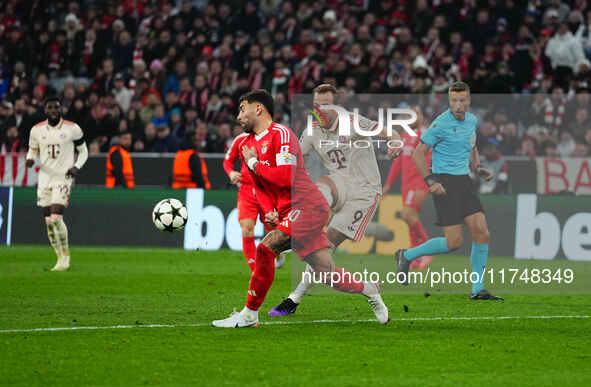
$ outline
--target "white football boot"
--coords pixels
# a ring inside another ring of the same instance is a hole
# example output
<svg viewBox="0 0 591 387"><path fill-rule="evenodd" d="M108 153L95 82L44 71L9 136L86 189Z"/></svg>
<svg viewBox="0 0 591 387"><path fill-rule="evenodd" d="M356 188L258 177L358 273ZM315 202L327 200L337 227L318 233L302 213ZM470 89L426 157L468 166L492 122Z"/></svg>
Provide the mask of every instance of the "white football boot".
<svg viewBox="0 0 591 387"><path fill-rule="evenodd" d="M70 259L69 255L64 257L59 257L57 262L55 266L50 270L52 271L66 271L69 269L70 265Z"/></svg>
<svg viewBox="0 0 591 387"><path fill-rule="evenodd" d="M363 293L366 297L378 321L382 324L386 324L390 321L388 308L383 301L381 295L381 286L377 283L365 283Z"/></svg>
<svg viewBox="0 0 591 387"><path fill-rule="evenodd" d="M221 320L215 320L211 323L214 327L227 328L236 328L257 327L259 326L258 311L254 311L250 310L245 307L241 312L234 311L228 318Z"/></svg>

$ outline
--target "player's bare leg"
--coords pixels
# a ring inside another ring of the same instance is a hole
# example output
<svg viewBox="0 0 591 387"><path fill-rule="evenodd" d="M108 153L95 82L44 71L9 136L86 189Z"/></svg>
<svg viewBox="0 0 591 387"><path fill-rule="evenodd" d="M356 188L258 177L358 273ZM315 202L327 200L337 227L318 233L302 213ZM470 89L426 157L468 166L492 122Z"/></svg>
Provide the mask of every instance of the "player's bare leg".
<svg viewBox="0 0 591 387"><path fill-rule="evenodd" d="M243 252L245 256L246 261L251 271L254 271L255 266L255 262L256 248L254 240L254 231L256 219L245 218L240 220L239 221L241 228L242 234L243 248ZM275 260L275 267L279 269L284 266L285 260L285 254L283 251Z"/></svg>
<svg viewBox="0 0 591 387"><path fill-rule="evenodd" d="M70 255L68 237L68 230L63 220L64 205L53 204L50 208L51 214L49 218L49 223L53 230L56 246L59 252L58 261L55 266L50 270L54 271L65 271L69 269L70 265Z"/></svg>
<svg viewBox="0 0 591 387"><path fill-rule="evenodd" d="M256 249L255 269L251 277L248 293L246 305L241 312L234 313L227 319L213 321L212 324L215 327L234 328L258 326L258 310L262 304L273 282L275 269L274 259L277 255L291 247L291 239L289 235L276 229L269 232L263 239Z"/></svg>
<svg viewBox="0 0 591 387"><path fill-rule="evenodd" d="M324 248L313 253L305 258L305 261L311 266L314 271L316 281L320 280L337 291L356 294L362 294L366 296L377 319L380 323L385 324L389 321L389 312L381 297L381 287L378 283L362 282L355 281L352 274L341 268L335 266L330 248Z"/></svg>

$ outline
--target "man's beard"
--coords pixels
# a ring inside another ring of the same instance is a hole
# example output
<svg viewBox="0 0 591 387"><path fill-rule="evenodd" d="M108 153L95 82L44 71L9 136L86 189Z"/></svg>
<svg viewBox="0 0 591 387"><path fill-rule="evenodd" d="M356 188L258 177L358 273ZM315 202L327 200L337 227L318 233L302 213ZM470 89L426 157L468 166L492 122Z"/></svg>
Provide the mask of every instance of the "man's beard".
<svg viewBox="0 0 591 387"><path fill-rule="evenodd" d="M48 117L48 122L51 126L55 126L60 122L61 116L59 115L58 114L57 118L53 119L55 118Z"/></svg>
<svg viewBox="0 0 591 387"><path fill-rule="evenodd" d="M249 133L247 134L253 133L254 129L254 125L251 123L247 123L242 126L245 133Z"/></svg>

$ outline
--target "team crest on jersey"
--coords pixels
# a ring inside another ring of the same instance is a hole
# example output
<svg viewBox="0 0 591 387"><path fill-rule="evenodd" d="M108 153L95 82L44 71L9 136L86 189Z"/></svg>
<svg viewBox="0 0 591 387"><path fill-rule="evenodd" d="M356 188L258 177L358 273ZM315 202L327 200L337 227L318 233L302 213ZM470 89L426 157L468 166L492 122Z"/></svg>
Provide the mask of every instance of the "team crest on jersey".
<svg viewBox="0 0 591 387"><path fill-rule="evenodd" d="M347 141L347 140L346 136L339 136L338 141L340 143L346 143Z"/></svg>
<svg viewBox="0 0 591 387"><path fill-rule="evenodd" d="M261 147L261 151L264 155L266 153L268 148L268 143L269 145L268 141L266 141L262 143Z"/></svg>
<svg viewBox="0 0 591 387"><path fill-rule="evenodd" d="M62 140L66 138L66 136L63 132L61 135L60 133L60 139L62 139Z"/></svg>

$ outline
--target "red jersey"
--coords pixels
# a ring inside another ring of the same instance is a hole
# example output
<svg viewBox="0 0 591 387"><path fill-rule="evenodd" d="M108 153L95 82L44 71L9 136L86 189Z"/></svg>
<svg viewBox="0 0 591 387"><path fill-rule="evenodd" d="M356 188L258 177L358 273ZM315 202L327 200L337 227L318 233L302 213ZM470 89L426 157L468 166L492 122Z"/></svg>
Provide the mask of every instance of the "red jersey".
<svg viewBox="0 0 591 387"><path fill-rule="evenodd" d="M311 179L305 167L303 157L298 139L290 129L281 124L273 123L266 130L258 135L251 134L240 144L255 148L258 154L258 163L253 171L247 170L254 181L257 199L265 214L275 209L278 211L280 218L286 217L292 208L310 208L316 206L327 205L325 199ZM242 158L242 151L239 156Z"/></svg>
<svg viewBox="0 0 591 387"><path fill-rule="evenodd" d="M224 159L223 164L224 169L228 175L234 170L234 166L235 162L241 155L241 146L244 140L248 137L248 133L242 133L235 137L230 148L227 152ZM245 163L241 162L241 168L240 172L242 176L239 186L253 184L251 176L248 172L248 168Z"/></svg>
<svg viewBox="0 0 591 387"><path fill-rule="evenodd" d="M402 152L394 161L390 170L386 183L388 185L392 185L397 178L402 170L402 193L415 188L426 186L426 185L415 164L413 158L413 154L420 141L421 136L425 130L423 127L416 130L418 136L414 137L409 134L405 131L401 136L404 146ZM427 153L427 161L430 165L431 152Z"/></svg>

